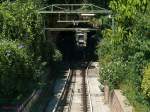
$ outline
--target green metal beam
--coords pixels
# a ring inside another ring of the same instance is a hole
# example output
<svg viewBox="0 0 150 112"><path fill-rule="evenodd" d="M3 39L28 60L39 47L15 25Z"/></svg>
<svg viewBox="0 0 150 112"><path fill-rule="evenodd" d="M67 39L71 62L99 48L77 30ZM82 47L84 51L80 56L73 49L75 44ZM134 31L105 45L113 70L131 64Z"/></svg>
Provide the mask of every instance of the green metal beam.
<svg viewBox="0 0 150 112"><path fill-rule="evenodd" d="M98 10L92 11L87 11L89 10L85 11L40 11L37 13L44 14L83 14L81 13L92 14L90 13L95 14L109 14L112 12L108 11L101 10L97 11Z"/></svg>
<svg viewBox="0 0 150 112"><path fill-rule="evenodd" d="M62 14L68 16L70 14L75 15L88 14L86 15L90 14L94 14L109 15L113 13L111 11L100 7L92 4L53 4L49 6L43 8L38 11L39 14L57 14L58 16L58 18L57 22L60 23L58 22L67 23L77 23L84 22L88 22L90 21L85 19L73 20L69 20L67 17L66 20L61 20L59 17ZM91 31L95 31L100 29L96 28L44 28L44 32L45 30L54 31L84 31L86 32ZM89 16L84 16L87 17Z"/></svg>
<svg viewBox="0 0 150 112"><path fill-rule="evenodd" d="M89 13L98 14L110 14L111 12L111 11L97 6L92 4L54 4L43 8L38 11L38 13L43 14L79 14L84 13L91 14Z"/></svg>
<svg viewBox="0 0 150 112"><path fill-rule="evenodd" d="M92 28L44 28L44 30L55 31L95 31L100 29Z"/></svg>
<svg viewBox="0 0 150 112"><path fill-rule="evenodd" d="M87 23L91 21L86 20L59 20L56 22L63 23Z"/></svg>

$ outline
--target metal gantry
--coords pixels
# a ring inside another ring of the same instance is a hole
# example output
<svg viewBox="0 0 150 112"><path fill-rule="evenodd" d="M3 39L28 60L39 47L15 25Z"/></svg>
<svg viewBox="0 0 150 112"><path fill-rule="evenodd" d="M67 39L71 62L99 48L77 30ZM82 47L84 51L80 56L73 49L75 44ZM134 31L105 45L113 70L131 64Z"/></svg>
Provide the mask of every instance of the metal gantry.
<svg viewBox="0 0 150 112"><path fill-rule="evenodd" d="M78 25L80 23L90 23L90 19L99 14L100 15L110 15L111 13L111 11L92 4L53 4L51 5L50 5L39 10L38 13L46 15L51 14L56 14L54 15L58 17L59 18L55 21L57 21L57 23L65 23L63 24L71 23L75 25ZM62 29L64 29L66 32L65 28L55 28L54 29L52 28L44 28L45 30L58 31L60 29L62 32ZM77 29L75 28L73 29L75 30ZM92 28L88 29L91 30L91 29ZM72 29L74 28L70 28ZM70 30L69 28L68 30Z"/></svg>
<svg viewBox="0 0 150 112"><path fill-rule="evenodd" d="M65 14L84 14L82 13L89 14L110 14L111 12L111 11L104 8L102 8L98 6L91 4L52 4L52 5L45 7L39 10L39 13L42 14L62 14L60 13Z"/></svg>
<svg viewBox="0 0 150 112"><path fill-rule="evenodd" d="M44 37L47 30L50 31L75 31L76 35L76 41L78 46L86 47L87 33L87 32L92 31L100 30L99 29L98 25L96 24L91 21L94 17L98 15L102 16L106 16L111 17L113 16L109 16L113 13L111 11L92 4L53 4L39 10L38 13L44 15L51 15L51 17L55 17L56 18L55 22L58 24L55 24L56 28L52 27L46 27L45 20L44 23ZM89 28L90 27L83 28L78 26L79 23L84 23L88 24L93 23L91 24L95 27ZM66 24L73 24L75 27L68 28L64 27L65 25ZM112 19L112 24L113 34L114 32L114 18L110 18ZM61 25L65 28L58 27L58 25L56 25L61 23L63 23L63 25Z"/></svg>

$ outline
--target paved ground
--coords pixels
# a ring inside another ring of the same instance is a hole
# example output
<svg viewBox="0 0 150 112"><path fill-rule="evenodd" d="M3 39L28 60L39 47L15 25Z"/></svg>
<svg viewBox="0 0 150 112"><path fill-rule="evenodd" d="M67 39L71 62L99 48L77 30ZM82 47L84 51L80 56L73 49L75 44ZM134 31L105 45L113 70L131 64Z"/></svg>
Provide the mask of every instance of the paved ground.
<svg viewBox="0 0 150 112"><path fill-rule="evenodd" d="M88 78L90 91L91 95L93 110L93 112L110 112L110 110L108 106L108 104L107 106L104 102L104 96L103 92L99 89L98 74L99 74L98 71L98 69L94 68L96 69L89 69L88 72Z"/></svg>
<svg viewBox="0 0 150 112"><path fill-rule="evenodd" d="M78 71L77 69L76 74L76 81L74 90L74 94L72 102L71 111L69 112L82 112L82 106L81 103L82 105L82 101L81 94L82 96L81 92L81 88L82 78L80 75L81 71Z"/></svg>
<svg viewBox="0 0 150 112"><path fill-rule="evenodd" d="M104 96L103 92L99 89L99 85L98 76L99 73L97 68L93 69L89 69L88 72L88 78L87 78L89 83L89 87L91 98L92 105L93 109L93 112L110 112L110 110L107 104L104 103ZM71 111L69 112L84 112L82 111L83 109L81 95L82 90L81 87L82 77L80 76L80 72L82 71L76 71L77 74L76 79L74 94L72 102Z"/></svg>
<svg viewBox="0 0 150 112"><path fill-rule="evenodd" d="M98 69L92 69L92 68L88 70L88 76L89 88L91 97L91 101L93 109L93 112L110 112L110 110L107 104L104 103L104 96L103 92L99 89L98 74ZM80 70L76 70L76 78L74 90L74 94L73 98L70 112L82 112L83 108L82 103L82 97L81 99L82 93L82 86L81 88L82 77L80 75L81 70L80 72ZM62 89L64 86L66 79L60 79L56 81L56 83L54 91L54 95L55 95L51 101L50 100L49 105L46 112L52 112L52 111L54 108L57 102L60 97L60 96Z"/></svg>

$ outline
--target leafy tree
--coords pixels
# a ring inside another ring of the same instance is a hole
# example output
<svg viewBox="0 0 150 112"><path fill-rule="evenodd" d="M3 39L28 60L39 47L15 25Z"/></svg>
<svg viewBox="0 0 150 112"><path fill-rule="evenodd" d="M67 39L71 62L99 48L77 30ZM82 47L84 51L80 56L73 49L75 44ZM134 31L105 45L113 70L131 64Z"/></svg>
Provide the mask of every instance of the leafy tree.
<svg viewBox="0 0 150 112"><path fill-rule="evenodd" d="M0 74L0 96L2 98L14 98L18 96L19 95L24 95L32 90L30 86L32 86L36 84L36 78L34 72L34 66L32 65L32 61L30 57L28 55L27 50L24 45L19 42L16 41L2 40L0 42Z"/></svg>
<svg viewBox="0 0 150 112"><path fill-rule="evenodd" d="M149 107L150 103L143 94L141 87L142 80L144 81L149 79L143 79L143 70L149 61L150 57L149 56L150 51L149 36L150 27L149 24L149 12L150 14L149 5L150 3L146 0L141 1L139 0L112 0L110 3L110 7L113 11L114 12L115 26L115 32L114 36L113 33L111 29L107 29L102 32L103 34L103 39L99 44L97 52L100 58L101 71L100 76L101 81L104 82L104 80L108 80L109 85L112 89L115 88L121 88L125 93L125 94L131 103L135 108L135 111L139 112L143 111L145 112L149 112L150 108ZM118 63L119 61L119 66L115 63Z"/></svg>
<svg viewBox="0 0 150 112"><path fill-rule="evenodd" d="M150 66L146 67L148 68L145 68L144 72L144 76L143 78L142 85L143 92L149 99L150 97Z"/></svg>
<svg viewBox="0 0 150 112"><path fill-rule="evenodd" d="M60 57L54 55L56 54L56 50L55 46L43 36L43 30L41 29L43 25L41 14L40 16L37 11L42 5L40 0L26 0L28 1L21 0L17 0L13 2L8 1L2 2L0 5L0 44L2 48L1 54L0 67L3 72L0 73L2 73L0 79L1 92L0 97L7 97L9 96L14 98L18 96L19 95L23 95L24 97L27 92L28 94L30 89L32 91L35 86L42 82L43 78L41 77L45 77L44 71L46 66L49 66ZM6 51L10 51L13 53L11 57L7 59L8 58L4 56ZM18 46L22 47L24 48L19 48ZM8 64L10 61L10 65ZM12 85L14 86L9 86Z"/></svg>

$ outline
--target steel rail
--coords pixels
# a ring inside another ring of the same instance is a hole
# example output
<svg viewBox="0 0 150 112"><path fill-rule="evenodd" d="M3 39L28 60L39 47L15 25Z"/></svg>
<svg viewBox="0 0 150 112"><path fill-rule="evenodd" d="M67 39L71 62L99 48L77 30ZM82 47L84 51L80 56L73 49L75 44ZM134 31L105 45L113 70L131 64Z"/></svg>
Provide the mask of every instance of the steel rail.
<svg viewBox="0 0 150 112"><path fill-rule="evenodd" d="M85 74L82 74L84 79L83 78L83 82L84 80L86 81L82 83L84 84L83 86L84 88L83 89L85 90L86 88L86 92L84 91L83 94L83 100L84 100L86 101L82 103L84 103L83 106L85 110L82 110L87 112L88 111L93 112L93 107L92 103L91 94L90 90L89 85L88 75L89 65L85 68L85 72L84 73L82 69L82 72ZM60 105L62 101L62 99L65 93L63 92L65 92L67 88L66 88L68 83L71 79L71 77L70 79L71 75L75 75L71 72L70 68L69 70L67 80L65 83L65 87L63 88L61 93L62 93L54 108L52 112L59 112L60 107L64 105ZM70 102L69 106L67 110L67 112L70 112L73 98L74 93L74 89L73 91L75 85L74 83L73 88L71 88L71 97L69 98L69 102ZM89 102L90 103L88 103L87 98L88 95ZM76 81L76 78L73 80ZM91 109L89 111L88 108ZM89 104L89 108L88 105L88 104Z"/></svg>
<svg viewBox="0 0 150 112"><path fill-rule="evenodd" d="M88 74L89 64L88 67L86 69L86 75L85 73L87 86L89 101L90 101L90 112L93 112L93 106L92 102L90 89L89 85Z"/></svg>
<svg viewBox="0 0 150 112"><path fill-rule="evenodd" d="M87 112L88 110L88 101L87 94L87 90L86 77L85 79L86 75L85 77L86 70L85 69L81 71L82 79L82 98L83 108L83 112Z"/></svg>
<svg viewBox="0 0 150 112"><path fill-rule="evenodd" d="M69 101L70 103L69 104L68 111L66 112L70 112L72 104L72 102L74 94L75 83L74 83L76 80L76 73L73 79L75 79L73 81L73 85L71 89L71 96ZM74 72L74 71L73 70L73 72ZM73 74L74 76L74 73Z"/></svg>

